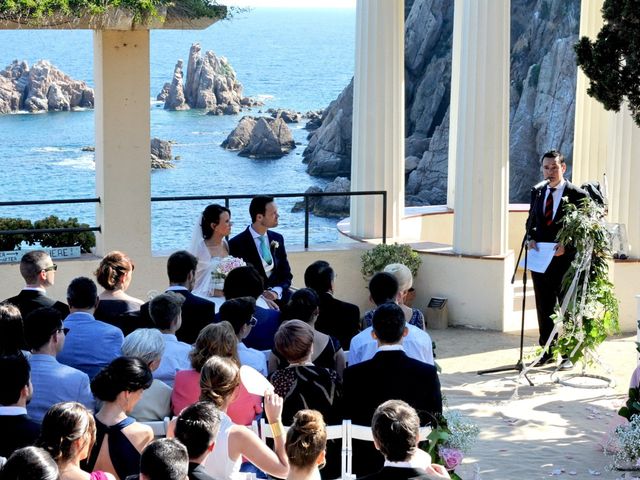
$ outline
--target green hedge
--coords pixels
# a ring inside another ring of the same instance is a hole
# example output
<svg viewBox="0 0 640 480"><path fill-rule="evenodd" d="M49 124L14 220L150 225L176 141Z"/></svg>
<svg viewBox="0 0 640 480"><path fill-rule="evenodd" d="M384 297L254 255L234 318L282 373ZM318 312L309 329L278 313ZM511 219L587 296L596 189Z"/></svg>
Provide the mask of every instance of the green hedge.
<svg viewBox="0 0 640 480"><path fill-rule="evenodd" d="M86 228L90 226L84 223L80 223L77 218L69 218L65 220L61 219L56 216L50 216L32 223L32 221L18 218L0 218L0 250L14 250L19 247L22 242L32 245L38 243L43 247L47 247L80 246L83 253L88 253L96 243L94 232L66 233L43 233L35 231L31 234L11 235L3 235L1 231L6 230L31 229L78 228L82 227Z"/></svg>

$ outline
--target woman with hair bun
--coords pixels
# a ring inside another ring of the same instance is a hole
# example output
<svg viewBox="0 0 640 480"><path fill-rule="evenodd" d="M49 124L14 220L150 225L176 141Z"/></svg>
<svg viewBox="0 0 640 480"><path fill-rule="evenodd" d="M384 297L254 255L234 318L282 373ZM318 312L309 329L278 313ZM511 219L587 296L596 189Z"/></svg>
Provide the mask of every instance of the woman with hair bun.
<svg viewBox="0 0 640 480"><path fill-rule="evenodd" d="M226 413L227 408L235 396L240 384L239 366L230 359L214 356L207 360L202 368L200 381L201 393L200 400L212 402L222 413L220 429L215 440L215 448L205 462L205 470L211 476L219 480L231 479L239 472L243 456L256 467L269 475L284 479L288 473L289 467L284 445L284 428L281 421L282 398L270 391L264 393L264 408L267 419L274 434L274 450L269 449L263 441L246 426L234 424Z"/></svg>
<svg viewBox="0 0 640 480"><path fill-rule="evenodd" d="M193 293L206 297L210 296L223 297L223 292L219 289L211 289L211 274L223 258L229 256L229 249L226 238L231 232L231 213L228 208L217 204L212 204L207 206L199 217L193 230L191 244L189 250L198 260Z"/></svg>
<svg viewBox="0 0 640 480"><path fill-rule="evenodd" d="M59 467L60 480L114 480L114 475L101 471L96 471L90 474L80 469L80 462L86 459L93 446L96 436L96 427L94 418L84 405L76 402L65 402L55 404L48 410L43 419L41 433L37 444L48 451Z"/></svg>
<svg viewBox="0 0 640 480"><path fill-rule="evenodd" d="M131 260L125 253L118 251L113 251L104 256L95 272L96 280L104 289L99 295L100 301L94 314L94 318L118 327L122 330L125 335L142 326L138 324L140 307L144 302L137 298L130 296L126 292L130 285L135 266Z"/></svg>
<svg viewBox="0 0 640 480"><path fill-rule="evenodd" d="M287 432L286 441L286 451L290 466L288 480L314 480L320 478L319 469L324 467L325 461L327 438L326 427L321 413L315 410L301 410L293 417L293 423Z"/></svg>
<svg viewBox="0 0 640 480"><path fill-rule="evenodd" d="M13 452L0 471L0 480L56 480L60 479L58 466L47 451L41 448L29 446L17 450Z"/></svg>
<svg viewBox="0 0 640 480"><path fill-rule="evenodd" d="M133 417L128 416L142 396L143 391L151 386L153 378L148 365L139 358L131 357L119 357L97 374L91 382L91 389L95 397L104 403L95 416L97 430L96 441L86 466L91 470L97 469L112 473L120 479L139 473L140 453L155 438L150 427L137 422Z"/></svg>

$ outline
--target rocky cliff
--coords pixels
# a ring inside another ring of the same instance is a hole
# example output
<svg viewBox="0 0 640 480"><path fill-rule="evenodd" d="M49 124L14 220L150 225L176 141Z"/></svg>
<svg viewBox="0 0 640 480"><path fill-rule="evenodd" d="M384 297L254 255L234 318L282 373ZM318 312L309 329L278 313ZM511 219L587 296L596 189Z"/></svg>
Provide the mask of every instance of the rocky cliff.
<svg viewBox="0 0 640 480"><path fill-rule="evenodd" d="M78 108L94 108L94 91L85 82L74 80L47 61L43 60L37 62L30 68L27 62L14 60L13 63L0 72L0 113L8 113L23 110L31 112L72 110Z"/></svg>
<svg viewBox="0 0 640 480"><path fill-rule="evenodd" d="M257 105L260 103L250 98L242 96L242 86L236 78L236 74L226 58L216 56L213 51L207 51L202 57L200 44L196 43L191 46L187 65L186 80L184 80L182 59L178 61L175 67L172 81L166 84L156 98L165 102L164 108L170 110L185 110L190 108L205 109L216 114L236 114L245 106Z"/></svg>
<svg viewBox="0 0 640 480"><path fill-rule="evenodd" d="M571 163L573 143L576 66L572 46L578 38L580 0L511 0L510 184L510 201L528 201L529 186L540 179L539 156L551 148L559 148ZM405 39L405 68L406 192L408 205L446 203L452 30L454 1L446 0L416 0L406 4ZM350 174L352 100L353 90L352 82L324 112L321 126L312 135L304 156L310 174L331 177Z"/></svg>

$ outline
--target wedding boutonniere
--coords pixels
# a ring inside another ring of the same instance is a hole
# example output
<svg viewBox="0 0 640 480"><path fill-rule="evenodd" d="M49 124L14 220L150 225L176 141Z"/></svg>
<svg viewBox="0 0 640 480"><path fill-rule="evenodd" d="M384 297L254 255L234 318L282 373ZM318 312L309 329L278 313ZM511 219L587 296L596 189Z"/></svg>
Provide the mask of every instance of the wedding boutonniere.
<svg viewBox="0 0 640 480"><path fill-rule="evenodd" d="M271 249L275 250L275 249L279 248L279 242L275 240L272 240L270 243L270 245Z"/></svg>

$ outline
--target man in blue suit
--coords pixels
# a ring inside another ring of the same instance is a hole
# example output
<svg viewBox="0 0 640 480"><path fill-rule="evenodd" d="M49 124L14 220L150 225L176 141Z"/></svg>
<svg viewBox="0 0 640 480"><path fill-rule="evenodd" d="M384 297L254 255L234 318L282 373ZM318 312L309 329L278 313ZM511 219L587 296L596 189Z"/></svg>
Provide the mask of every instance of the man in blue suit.
<svg viewBox="0 0 640 480"><path fill-rule="evenodd" d="M281 300L284 304L288 299L292 276L290 267L287 257L283 236L270 230L270 229L278 226L279 213L274 198L269 196L256 196L252 200L249 208L252 224L229 241L229 249L230 255L240 258L255 267L262 277L265 288L263 294L264 298L270 301Z"/></svg>

